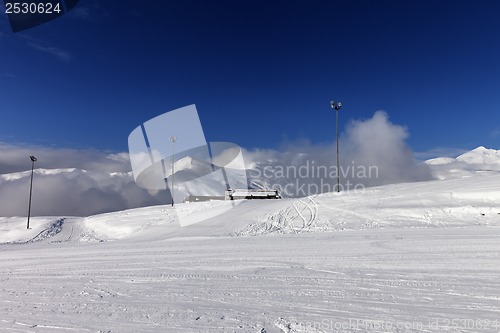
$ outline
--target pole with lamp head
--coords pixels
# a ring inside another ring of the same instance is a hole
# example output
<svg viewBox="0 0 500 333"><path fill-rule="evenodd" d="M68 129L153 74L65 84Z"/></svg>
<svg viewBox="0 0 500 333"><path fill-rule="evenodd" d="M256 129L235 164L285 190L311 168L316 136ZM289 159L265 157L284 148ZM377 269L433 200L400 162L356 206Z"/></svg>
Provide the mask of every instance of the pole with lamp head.
<svg viewBox="0 0 500 333"><path fill-rule="evenodd" d="M339 111L342 107L342 103L340 102L331 101L331 105L330 103L332 109L335 109L336 113L336 153L337 181L337 192L340 192L340 178L339 157L339 149L338 128L338 119Z"/></svg>
<svg viewBox="0 0 500 333"><path fill-rule="evenodd" d="M28 214L27 223L27 229L30 229L29 225L30 221L31 210L32 192L33 179L34 171L34 165L37 160L38 159L34 156L30 156L30 160L32 161L31 180L30 185L29 204Z"/></svg>

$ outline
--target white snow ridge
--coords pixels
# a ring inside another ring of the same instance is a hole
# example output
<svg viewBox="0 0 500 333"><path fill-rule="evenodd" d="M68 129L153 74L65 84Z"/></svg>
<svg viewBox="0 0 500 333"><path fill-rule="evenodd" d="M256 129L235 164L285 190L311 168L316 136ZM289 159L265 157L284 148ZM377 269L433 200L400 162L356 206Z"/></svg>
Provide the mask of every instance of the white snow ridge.
<svg viewBox="0 0 500 333"><path fill-rule="evenodd" d="M250 332L254 333L311 332L500 332L500 152L480 147L455 159L435 159L426 162L439 180L380 186L360 191L333 193L294 199L270 200L248 200L219 215L186 227L180 227L174 210L169 204L83 217L32 217L28 231L25 218L0 217L0 332ZM206 217L228 203L223 201L176 204L176 209L193 218Z"/></svg>

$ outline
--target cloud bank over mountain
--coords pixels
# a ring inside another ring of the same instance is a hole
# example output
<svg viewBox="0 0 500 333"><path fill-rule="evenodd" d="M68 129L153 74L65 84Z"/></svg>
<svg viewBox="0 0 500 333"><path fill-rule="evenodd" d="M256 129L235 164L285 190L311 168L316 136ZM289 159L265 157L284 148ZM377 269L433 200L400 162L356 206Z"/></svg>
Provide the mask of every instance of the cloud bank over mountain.
<svg viewBox="0 0 500 333"><path fill-rule="evenodd" d="M0 216L27 216L31 170L30 155L35 155L38 159L35 165L36 169L34 173L32 215L64 215L81 216L145 206L162 204L167 202L167 191L149 192L137 186L132 177L130 164L127 153L112 154L94 150L60 149L32 146L19 146L4 144L0 144Z"/></svg>
<svg viewBox="0 0 500 333"><path fill-rule="evenodd" d="M46 147L8 144L0 142L0 174L14 173L27 170L31 168L31 162L28 156L35 155L38 159L36 164L36 168L53 169L76 168L84 170L92 170L108 172L130 172L131 168L128 153L111 153L89 149L52 148Z"/></svg>
<svg viewBox="0 0 500 333"><path fill-rule="evenodd" d="M336 191L336 171L340 171L341 190L352 190L385 184L431 180L436 178L445 179L453 175L460 177L482 169L499 170L495 161L500 160L500 155L494 150L478 149L462 158L442 160L426 163L418 162L406 142L409 135L407 128L391 122L386 112L378 111L370 119L350 121L340 138L340 169L336 170L336 142L325 144L312 144L306 140L284 144L280 150L260 149L245 150L243 154L248 168L249 185L258 188L277 188L284 197L298 197ZM168 190L149 191L137 186L133 178L128 153L112 153L93 150L63 149L29 146L19 146L0 143L0 216L27 216L31 162L28 157L34 154L37 158L33 188L33 215L64 215L83 216L132 208L171 203ZM467 172L456 173L457 168ZM486 157L485 163L477 161ZM184 172L176 167L176 172ZM192 193L200 195L205 193Z"/></svg>

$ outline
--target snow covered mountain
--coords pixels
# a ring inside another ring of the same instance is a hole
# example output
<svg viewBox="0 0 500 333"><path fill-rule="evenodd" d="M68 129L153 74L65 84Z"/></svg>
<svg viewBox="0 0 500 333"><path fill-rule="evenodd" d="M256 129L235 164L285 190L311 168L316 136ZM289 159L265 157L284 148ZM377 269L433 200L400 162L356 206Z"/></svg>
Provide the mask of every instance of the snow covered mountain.
<svg viewBox="0 0 500 333"><path fill-rule="evenodd" d="M455 158L437 158L428 160L425 162L431 169L435 177L439 179L448 179L468 177L475 175L488 174L500 172L500 150L488 149L484 147L480 146Z"/></svg>
<svg viewBox="0 0 500 333"><path fill-rule="evenodd" d="M461 155L456 158L457 161L460 161L475 165L482 165L488 167L495 167L500 171L500 150L488 149L482 146Z"/></svg>

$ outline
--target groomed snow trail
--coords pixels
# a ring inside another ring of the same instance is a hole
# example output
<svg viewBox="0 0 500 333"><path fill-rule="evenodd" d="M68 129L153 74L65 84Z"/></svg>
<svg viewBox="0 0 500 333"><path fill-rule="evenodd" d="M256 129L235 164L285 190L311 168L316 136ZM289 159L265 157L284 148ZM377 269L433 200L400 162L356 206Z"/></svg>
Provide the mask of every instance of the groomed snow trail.
<svg viewBox="0 0 500 333"><path fill-rule="evenodd" d="M21 332L326 332L498 332L500 315L500 227L472 226L460 228L410 228L339 231L327 233L288 234L254 237L181 237L151 242L127 240L95 243L36 243L0 246L0 331Z"/></svg>
<svg viewBox="0 0 500 333"><path fill-rule="evenodd" d="M175 205L177 209L197 223L181 228L172 207L156 206L80 218L60 217L34 217L27 231L25 218L0 218L0 332L200 332L300 333L309 332L500 332L500 174L480 174L469 178L430 182L389 185L358 192L330 193L302 199L272 200L252 200L242 203L220 215L215 213L228 202L212 202Z"/></svg>

